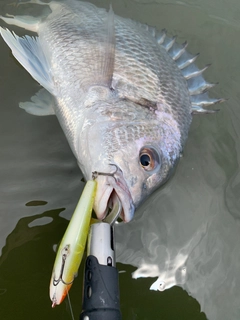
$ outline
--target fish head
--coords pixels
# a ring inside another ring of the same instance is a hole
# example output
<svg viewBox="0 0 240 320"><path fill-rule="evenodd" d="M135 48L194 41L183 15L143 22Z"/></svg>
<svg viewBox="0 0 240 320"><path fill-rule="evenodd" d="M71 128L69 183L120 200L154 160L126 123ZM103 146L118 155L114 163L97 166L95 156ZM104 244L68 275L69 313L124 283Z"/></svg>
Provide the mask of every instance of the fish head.
<svg viewBox="0 0 240 320"><path fill-rule="evenodd" d="M155 190L167 180L179 157L182 147L180 130L176 121L168 114L162 114L154 112L150 117L136 117L130 121L122 121L123 116L121 116L119 121L100 122L89 129L88 137L91 142L91 147L88 152L88 172L85 171L85 176L90 180L92 173L97 180L97 189L94 207L94 211L99 219L103 219L106 215L109 204L113 198L113 194L116 193L121 202L123 209L121 215L123 221L128 222L133 218L135 209Z"/></svg>

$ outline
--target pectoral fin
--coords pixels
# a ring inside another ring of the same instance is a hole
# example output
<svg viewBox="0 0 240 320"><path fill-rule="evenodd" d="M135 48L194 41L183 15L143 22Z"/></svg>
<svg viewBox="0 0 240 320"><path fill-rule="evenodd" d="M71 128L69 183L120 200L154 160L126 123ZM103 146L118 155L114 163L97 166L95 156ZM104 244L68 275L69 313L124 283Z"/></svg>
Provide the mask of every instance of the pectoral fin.
<svg viewBox="0 0 240 320"><path fill-rule="evenodd" d="M0 31L3 38L12 51L12 53L15 57L26 70L30 73L33 78L47 90L54 95L54 86L52 78L50 71L50 67L47 58L42 49L41 43L39 37L32 37L28 36L22 37L17 36L15 33L11 33L8 29L4 29L0 27Z"/></svg>
<svg viewBox="0 0 240 320"><path fill-rule="evenodd" d="M115 36L114 17L114 13L112 9L112 7L110 7L105 24L105 29L106 34L105 43L103 41L103 45L105 46L104 56L102 56L102 67L101 69L103 82L109 87L111 87L112 80L114 68L115 47Z"/></svg>
<svg viewBox="0 0 240 320"><path fill-rule="evenodd" d="M85 33L85 37L89 39L93 42L96 40L92 38L98 37L98 40L94 47L93 56L94 54L94 60L92 60L88 67L88 76L81 82L86 91L90 86L102 86L106 87L111 88L112 84L112 80L114 68L115 46L115 37L114 16L114 12L110 6L110 10L102 20L99 20L99 22L96 26L96 30L89 32L86 29Z"/></svg>

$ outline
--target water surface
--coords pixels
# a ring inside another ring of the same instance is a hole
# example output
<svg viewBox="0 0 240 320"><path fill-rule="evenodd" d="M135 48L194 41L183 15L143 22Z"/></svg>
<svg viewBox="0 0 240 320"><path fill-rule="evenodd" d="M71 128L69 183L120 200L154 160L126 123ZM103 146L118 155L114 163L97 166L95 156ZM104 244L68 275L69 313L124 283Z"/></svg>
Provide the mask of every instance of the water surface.
<svg viewBox="0 0 240 320"><path fill-rule="evenodd" d="M239 167L240 155L239 138L240 134L239 85L239 39L240 24L239 19L240 3L235 0L227 1L184 1L135 1L111 1L115 13L168 31L169 35L177 34L179 42L189 41L189 50L193 53L202 52L197 63L201 67L212 61L213 65L206 73L207 80L221 83L212 90L212 96L230 98L227 102L220 106L221 111L213 115L194 116L187 144L176 172L172 179L148 199L136 213L134 220L128 224L121 224L116 228L118 261L123 319L131 320L160 319L183 319L238 320L240 316L239 300L240 240L240 172ZM60 240L62 236L83 188L82 176L65 138L55 117L34 117L18 108L18 102L27 100L39 90L39 86L15 60L4 42L0 39L1 72L0 79L1 114L0 121L0 247L2 251L0 259L0 319L71 319L68 302L52 310L48 294L48 287L55 255L53 248ZM1 14L37 14L44 8L34 5L11 6L10 1L2 0L0 4ZM71 301L76 320L81 310L82 266L71 290ZM31 34L21 29L11 27L18 35ZM94 1L100 6L109 7L109 1Z"/></svg>

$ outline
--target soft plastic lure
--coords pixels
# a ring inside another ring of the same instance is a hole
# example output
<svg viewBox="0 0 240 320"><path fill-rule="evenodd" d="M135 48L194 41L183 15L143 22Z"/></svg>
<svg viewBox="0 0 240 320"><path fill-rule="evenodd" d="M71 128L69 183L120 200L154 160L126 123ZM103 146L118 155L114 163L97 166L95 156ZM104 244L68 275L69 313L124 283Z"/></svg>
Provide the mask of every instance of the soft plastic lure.
<svg viewBox="0 0 240 320"><path fill-rule="evenodd" d="M87 237L89 232L92 210L94 200L96 192L96 188L97 184L96 181L88 181L83 191L79 201L65 233L58 250L53 269L50 285L50 298L52 302L52 308L59 304L63 301L69 290L77 273L85 249Z"/></svg>

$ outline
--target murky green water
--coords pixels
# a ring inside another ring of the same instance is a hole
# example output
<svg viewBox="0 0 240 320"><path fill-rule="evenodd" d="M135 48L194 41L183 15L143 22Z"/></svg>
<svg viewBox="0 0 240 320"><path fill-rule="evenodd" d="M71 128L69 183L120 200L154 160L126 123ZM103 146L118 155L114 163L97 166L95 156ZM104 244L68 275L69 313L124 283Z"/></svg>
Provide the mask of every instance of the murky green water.
<svg viewBox="0 0 240 320"><path fill-rule="evenodd" d="M155 26L160 29L166 28L170 35L178 34L178 42L189 41L189 50L193 53L202 52L198 62L199 67L212 61L213 65L206 73L207 80L221 83L212 90L213 96L230 98L227 102L220 106L221 111L214 115L195 116L183 157L173 178L138 210L134 220L126 225L119 225L117 229L117 247L120 275L121 305L124 320L194 319L206 319L205 312L210 320L240 320L239 294L240 280L240 231L240 172L239 168L240 156L239 138L240 130L239 84L240 80L239 39L240 24L239 20L240 4L237 0L225 1L214 0L152 1L144 0L136 1L112 1L114 13ZM0 39L0 61L1 65L0 82L1 111L0 122L0 246L2 253L0 260L0 318L4 320L21 319L71 319L68 302L52 310L48 293L48 287L55 255L52 247L59 242L62 236L83 188L82 175L55 117L33 117L18 108L18 102L28 100L40 87L15 60L4 42ZM69 295L76 320L81 310L82 266ZM0 13L38 13L38 6L10 6L10 1L0 0ZM151 286L157 289L171 287L176 282L179 286L163 291L149 291ZM109 7L108 1L93 1L101 6ZM25 35L25 30L12 27L18 35ZM143 277L136 280L132 278L132 272L135 277ZM189 296L186 290L194 297Z"/></svg>

